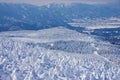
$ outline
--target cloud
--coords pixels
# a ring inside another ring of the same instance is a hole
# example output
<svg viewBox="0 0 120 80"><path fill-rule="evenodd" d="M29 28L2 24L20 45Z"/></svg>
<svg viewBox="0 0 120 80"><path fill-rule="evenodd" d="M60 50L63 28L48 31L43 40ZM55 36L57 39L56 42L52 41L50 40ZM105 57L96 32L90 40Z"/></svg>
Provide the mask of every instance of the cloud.
<svg viewBox="0 0 120 80"><path fill-rule="evenodd" d="M104 4L116 2L120 2L119 0L0 0L0 2L14 3L25 3L37 5L42 5L52 3L63 3L67 4L74 3L79 3L92 4Z"/></svg>

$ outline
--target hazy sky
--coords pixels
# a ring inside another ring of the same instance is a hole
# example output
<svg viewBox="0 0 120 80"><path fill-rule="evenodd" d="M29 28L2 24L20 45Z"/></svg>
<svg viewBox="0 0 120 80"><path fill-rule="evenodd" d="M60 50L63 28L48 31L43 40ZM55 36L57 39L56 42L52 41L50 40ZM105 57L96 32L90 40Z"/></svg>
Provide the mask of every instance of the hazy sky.
<svg viewBox="0 0 120 80"><path fill-rule="evenodd" d="M93 4L104 4L109 3L120 2L120 0L0 0L0 2L4 2L17 3L27 3L31 4L40 5L51 3L63 3L67 4L74 3L80 3Z"/></svg>

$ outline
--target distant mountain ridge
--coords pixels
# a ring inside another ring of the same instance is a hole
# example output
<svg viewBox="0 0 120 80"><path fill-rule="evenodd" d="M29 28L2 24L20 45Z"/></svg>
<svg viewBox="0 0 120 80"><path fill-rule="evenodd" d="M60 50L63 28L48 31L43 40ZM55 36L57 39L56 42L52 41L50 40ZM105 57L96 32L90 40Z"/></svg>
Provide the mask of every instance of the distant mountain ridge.
<svg viewBox="0 0 120 80"><path fill-rule="evenodd" d="M84 18L88 17L92 19L93 18L103 18L116 17L120 17L120 10L119 6L114 6L113 4L107 5L97 5L79 4L72 4L68 6L66 6L63 4L53 4L42 6L38 6L26 4L18 4L4 3L0 3L0 31L23 30L37 30L49 28L53 27L62 26L69 26L68 23L70 21L75 18Z"/></svg>

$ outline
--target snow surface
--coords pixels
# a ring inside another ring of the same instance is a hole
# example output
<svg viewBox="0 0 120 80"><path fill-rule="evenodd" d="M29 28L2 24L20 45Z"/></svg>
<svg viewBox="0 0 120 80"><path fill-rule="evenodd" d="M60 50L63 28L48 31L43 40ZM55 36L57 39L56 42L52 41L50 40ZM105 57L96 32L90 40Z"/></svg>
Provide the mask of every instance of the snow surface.
<svg viewBox="0 0 120 80"><path fill-rule="evenodd" d="M97 40L92 36L80 33L60 27L61 28L56 28L37 31L22 31L8 32L4 32L0 33L0 80L119 80L120 78L120 57L119 53L120 49L115 46L111 44L107 43ZM73 51L72 52L68 52L70 48L68 47L70 46L75 50L79 49L86 53L77 53ZM48 43L50 46L50 48L47 46L48 47L43 47L42 45L46 46ZM53 47L60 46L57 50ZM64 45L66 50L60 48L60 47L64 47ZM65 42L67 44L62 44L61 41ZM75 49L77 48L74 46L79 46L79 48ZM58 43L55 42L57 41ZM72 45L69 44L71 43Z"/></svg>
<svg viewBox="0 0 120 80"><path fill-rule="evenodd" d="M88 29L96 29L109 28L119 28L120 26L120 18L110 17L112 18L102 19L92 19L94 20L87 18L89 19L84 18L86 19L73 19L73 21L67 24L74 26L75 27L84 27Z"/></svg>
<svg viewBox="0 0 120 80"><path fill-rule="evenodd" d="M72 30L67 29L63 27L59 27L55 28L47 29L36 31L10 31L6 33L7 32L2 32L0 35L0 36L5 37L5 36L8 37L12 37L10 38L18 40L20 41L33 42L47 42L58 41L62 40L63 41L68 41L72 40L83 41L94 41L94 39L89 36L85 34L82 34Z"/></svg>

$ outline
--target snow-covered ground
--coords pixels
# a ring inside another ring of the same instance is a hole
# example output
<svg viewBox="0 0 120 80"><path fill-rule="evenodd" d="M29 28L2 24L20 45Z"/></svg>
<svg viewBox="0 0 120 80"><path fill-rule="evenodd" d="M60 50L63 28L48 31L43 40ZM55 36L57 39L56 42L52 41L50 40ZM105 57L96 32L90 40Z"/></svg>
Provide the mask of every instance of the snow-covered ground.
<svg viewBox="0 0 120 80"><path fill-rule="evenodd" d="M79 41L91 41L89 42L94 41L94 39L87 35L76 32L77 31L70 30L60 26L60 27L55 28L47 29L36 31L10 31L6 33L7 32L1 32L0 36L5 37L9 37L16 40L27 42L36 42L34 43L38 42L40 43L44 42L48 42L61 41L59 40L66 41L74 40Z"/></svg>
<svg viewBox="0 0 120 80"><path fill-rule="evenodd" d="M75 27L86 27L88 29L96 29L109 28L116 28L120 27L120 18L110 17L112 18L102 19L93 19L93 20L88 18L82 19L73 19L73 21L69 23L71 25Z"/></svg>
<svg viewBox="0 0 120 80"><path fill-rule="evenodd" d="M47 29L38 31L24 31L4 32L0 33L0 80L119 80L120 78L120 53L119 55L120 49L116 46L96 39L92 36L76 32L62 27L58 27L58 28Z"/></svg>

